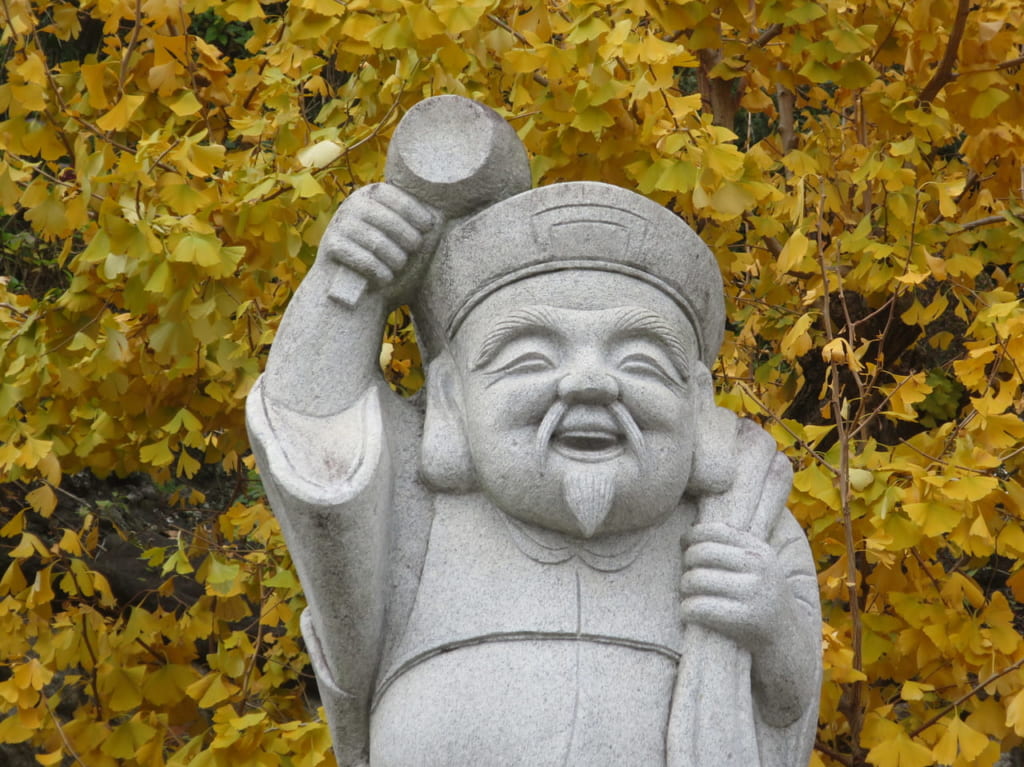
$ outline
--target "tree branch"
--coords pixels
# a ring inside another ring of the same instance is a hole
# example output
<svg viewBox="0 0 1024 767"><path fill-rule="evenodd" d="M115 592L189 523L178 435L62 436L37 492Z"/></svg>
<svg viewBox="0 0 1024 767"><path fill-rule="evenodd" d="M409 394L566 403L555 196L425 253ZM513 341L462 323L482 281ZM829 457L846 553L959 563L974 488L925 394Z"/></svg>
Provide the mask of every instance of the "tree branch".
<svg viewBox="0 0 1024 767"><path fill-rule="evenodd" d="M975 221L965 223L961 225L961 231L967 231L989 225L1000 223L1006 223L1007 219L1002 215L994 215L975 220Z"/></svg>
<svg viewBox="0 0 1024 767"><path fill-rule="evenodd" d="M1024 665L1024 659L1020 659L1004 669L993 674L954 701L949 704L916 729L909 733L910 737L915 737L939 721L947 714L957 708L970 698L976 695L988 685Z"/></svg>
<svg viewBox="0 0 1024 767"><path fill-rule="evenodd" d="M814 746L815 750L819 751L834 760L847 767L852 767L853 761L851 756L847 754L843 754L835 750L820 740L816 740Z"/></svg>
<svg viewBox="0 0 1024 767"><path fill-rule="evenodd" d="M958 53L959 46L966 28L966 22L970 7L970 0L958 0L957 10L953 25L943 58L931 79L922 91L919 100L924 103L931 103L945 85L953 79L953 69Z"/></svg>
<svg viewBox="0 0 1024 767"><path fill-rule="evenodd" d="M761 48L768 44L770 41L780 34L783 29L783 25L780 23L775 23L766 28L759 37L755 40L754 45L756 47Z"/></svg>
<svg viewBox="0 0 1024 767"><path fill-rule="evenodd" d="M513 36L522 44L532 48L532 44L520 33L499 17L494 14L487 14L486 18L497 26L501 28ZM540 74L535 72L533 76L534 81L546 88L549 84L549 80Z"/></svg>
<svg viewBox="0 0 1024 767"><path fill-rule="evenodd" d="M129 65L130 60L138 43L142 24L142 5L141 0L136 0L134 11L134 24L128 45L123 49L122 58L119 69L118 84L118 91L120 96L124 97L124 90L127 78Z"/></svg>
<svg viewBox="0 0 1024 767"><path fill-rule="evenodd" d="M797 147L794 116L795 106L795 92L777 82L776 90L779 118L779 132L782 143L782 150L785 155Z"/></svg>

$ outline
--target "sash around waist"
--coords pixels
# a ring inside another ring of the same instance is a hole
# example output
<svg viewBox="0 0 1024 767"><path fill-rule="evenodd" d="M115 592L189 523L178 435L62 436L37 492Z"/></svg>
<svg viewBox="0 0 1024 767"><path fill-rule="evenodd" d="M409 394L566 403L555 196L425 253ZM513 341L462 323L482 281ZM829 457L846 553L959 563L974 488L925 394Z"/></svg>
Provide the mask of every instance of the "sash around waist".
<svg viewBox="0 0 1024 767"><path fill-rule="evenodd" d="M373 697L371 711L375 709L388 688L402 675L413 668L435 657L463 648L486 644L509 642L540 641L583 642L617 646L660 655L674 664L678 663L680 656L679 652L667 646L649 642L619 637L583 633L522 631L520 632L501 632L446 642L421 651L392 667L386 676L379 681Z"/></svg>

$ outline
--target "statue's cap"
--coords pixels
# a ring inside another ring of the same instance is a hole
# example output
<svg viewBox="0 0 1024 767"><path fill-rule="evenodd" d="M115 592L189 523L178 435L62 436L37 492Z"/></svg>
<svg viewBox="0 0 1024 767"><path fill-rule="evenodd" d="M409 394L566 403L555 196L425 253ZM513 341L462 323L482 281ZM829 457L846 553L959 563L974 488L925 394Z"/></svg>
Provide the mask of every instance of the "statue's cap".
<svg viewBox="0 0 1024 767"><path fill-rule="evenodd" d="M709 248L683 220L664 207L630 190L598 182L565 182L530 190L499 202L454 225L445 236L426 273L416 311L418 330L430 348L454 337L467 315L489 296L508 285L543 273L595 270L616 273L650 284L670 297L688 318L695 334L701 360L710 368L721 344L724 330L723 286L717 263Z"/></svg>

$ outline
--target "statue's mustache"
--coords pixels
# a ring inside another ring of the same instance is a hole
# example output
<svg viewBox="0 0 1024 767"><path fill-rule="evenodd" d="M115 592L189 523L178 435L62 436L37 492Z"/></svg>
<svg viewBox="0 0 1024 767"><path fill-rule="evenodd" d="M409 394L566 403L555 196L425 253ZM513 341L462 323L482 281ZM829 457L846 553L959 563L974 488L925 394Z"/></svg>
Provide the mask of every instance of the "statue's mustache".
<svg viewBox="0 0 1024 767"><path fill-rule="evenodd" d="M628 446L638 459L642 460L645 454L645 444L643 435L636 421L623 403L616 400L606 406L624 435ZM541 468L545 463L549 444L555 432L569 408L569 404L564 399L556 399L543 418L539 427L536 441L536 445L540 458Z"/></svg>

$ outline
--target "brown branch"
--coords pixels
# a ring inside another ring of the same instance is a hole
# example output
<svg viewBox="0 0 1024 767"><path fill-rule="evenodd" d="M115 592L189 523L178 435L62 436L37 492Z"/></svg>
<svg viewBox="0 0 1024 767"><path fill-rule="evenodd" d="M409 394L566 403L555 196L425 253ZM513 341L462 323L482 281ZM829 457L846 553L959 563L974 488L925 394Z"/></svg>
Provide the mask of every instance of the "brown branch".
<svg viewBox="0 0 1024 767"><path fill-rule="evenodd" d="M64 187L70 190L77 190L81 193L81 188L77 181L73 182L61 180L60 178L39 167L41 163L21 156L7 150L6 156L18 160L32 172L46 179L55 185ZM106 198L94 192L90 192L89 196L93 199L99 202L104 202Z"/></svg>
<svg viewBox="0 0 1024 767"><path fill-rule="evenodd" d="M797 143L796 139L794 113L795 109L795 92L777 82L776 90L779 118L779 130L783 153L787 154L795 148Z"/></svg>
<svg viewBox="0 0 1024 767"><path fill-rule="evenodd" d="M721 50L703 49L698 51L698 84L704 109L712 114L713 124L735 130L735 118L744 87L744 81L740 80L738 89L734 91L734 80L721 78L710 74L722 59Z"/></svg>
<svg viewBox="0 0 1024 767"><path fill-rule="evenodd" d="M959 698L949 704L916 729L909 733L910 737L915 737L942 719L945 715L954 710L966 701L980 692L987 686L1024 665L1024 659L1021 659L1002 670L993 674L985 680L981 682Z"/></svg>
<svg viewBox="0 0 1024 767"><path fill-rule="evenodd" d="M816 740L814 746L815 750L819 751L834 760L839 762L846 767L852 767L854 758L850 755L840 753L824 743L820 740Z"/></svg>
<svg viewBox="0 0 1024 767"><path fill-rule="evenodd" d="M156 651L157 650L141 639L137 637L135 641L153 657L157 663L167 664L170 662L165 654L161 654Z"/></svg>
<svg viewBox="0 0 1024 767"><path fill-rule="evenodd" d="M193 51L194 45L192 41L193 36L189 32L189 25L185 16L184 4L179 6L179 12L184 31L183 34L185 45L185 53L183 62L189 75L190 87L191 92L198 96L198 89L196 74L195 63L193 59ZM213 132L209 117L209 110L203 110L202 115L204 124L208 134L212 140Z"/></svg>
<svg viewBox="0 0 1024 767"><path fill-rule="evenodd" d="M1024 64L1024 56L1020 56L1013 59L1008 60L995 65L984 66L975 68L964 69L958 74L961 76L1000 71L1017 67Z"/></svg>
<svg viewBox="0 0 1024 767"><path fill-rule="evenodd" d="M55 484L43 479L43 483L56 493L60 493L81 506L94 512L98 509L94 506L90 501L75 494Z"/></svg>
<svg viewBox="0 0 1024 767"><path fill-rule="evenodd" d="M1007 221L1006 217L1002 215L996 215L983 218L970 222L961 225L961 231L967 231L989 225L1000 223L1006 223Z"/></svg>
<svg viewBox="0 0 1024 767"><path fill-rule="evenodd" d="M953 79L953 69L957 58L959 46L966 28L966 22L970 7L970 0L958 0L957 10L944 55L932 77L921 92L919 99L921 103L929 103L934 100L943 87Z"/></svg>
<svg viewBox="0 0 1024 767"><path fill-rule="evenodd" d="M1019 57L1003 62L995 67L996 71L1013 68L1024 63L1024 55Z"/></svg>
<svg viewBox="0 0 1024 767"><path fill-rule="evenodd" d="M910 551L912 555L917 562L919 566L931 582L940 600L944 604L946 604L946 600L942 593L941 585L928 569L926 564L918 551L916 547L911 547Z"/></svg>
<svg viewBox="0 0 1024 767"><path fill-rule="evenodd" d="M766 28L758 38L754 42L754 46L760 48L764 47L773 39L780 34L783 29L783 25L780 23L775 23Z"/></svg>
<svg viewBox="0 0 1024 767"><path fill-rule="evenodd" d="M758 405L769 418L783 428L796 443L811 455L813 459L835 475L839 476L839 469L834 466L818 451L798 435L785 423L783 419L770 410L764 402L748 389L744 382L735 379L740 389Z"/></svg>
<svg viewBox="0 0 1024 767"><path fill-rule="evenodd" d="M11 304L4 302L0 302L0 308L6 309L12 313L23 319L28 317L29 313L21 310Z"/></svg>
<svg viewBox="0 0 1024 767"><path fill-rule="evenodd" d="M515 37L519 42L528 47L532 47L532 45L524 35L512 27L502 19L494 14L487 14L486 18L490 21Z"/></svg>
<svg viewBox="0 0 1024 767"><path fill-rule="evenodd" d="M124 88L127 77L129 61L138 42L142 24L142 5L141 0L136 0L134 12L134 24L128 44L124 49L119 69L118 86L118 91L120 96L124 97Z"/></svg>
<svg viewBox="0 0 1024 767"><path fill-rule="evenodd" d="M908 0L903 0L897 13L887 33L880 44L876 48L868 62L869 64L873 64L883 49L891 39L895 31L896 27L902 18Z"/></svg>
<svg viewBox="0 0 1024 767"><path fill-rule="evenodd" d="M285 25L283 21L279 23L273 40L268 40L268 47L280 43L284 35ZM259 84L253 87L246 96L242 103L242 109L246 110L250 109L250 102L260 88ZM258 82L262 82L262 76L269 62L269 57L264 57L260 63L257 73L259 78Z"/></svg>
<svg viewBox="0 0 1024 767"><path fill-rule="evenodd" d="M99 691L97 675L98 669L98 659L89 637L88 615L83 616L82 631L82 638L93 664L90 676L90 684L95 702L97 717L100 721L105 719Z"/></svg>
<svg viewBox="0 0 1024 767"><path fill-rule="evenodd" d="M253 674L261 649L263 638L263 618L266 613L266 596L262 565L257 565L257 576L259 589L256 634L255 641L251 655L244 672L244 679L242 691L242 700L241 707L243 711L247 707L251 688Z"/></svg>
<svg viewBox="0 0 1024 767"><path fill-rule="evenodd" d="M851 617L852 667L857 671L863 671L863 630L857 582L857 560L850 495L850 443L840 390L841 386L839 364L835 358L828 360L831 377L829 388L832 416L837 432L837 440L840 450L839 472L837 478L844 535L844 546L847 559L846 586ZM823 193L818 202L818 257L823 283L823 317L827 339L830 343L838 337L832 322L828 271L821 233L824 199ZM848 690L850 694L845 713L850 729L851 741L856 749L859 743L863 724L862 701L864 685L863 681L854 681ZM852 346L848 351L849 356L853 354Z"/></svg>
<svg viewBox="0 0 1024 767"><path fill-rule="evenodd" d="M914 445L905 439L901 439L899 443L908 448L937 465L951 468L955 468L966 472L973 473L983 476L990 476L989 470L968 467L960 464L956 464L943 460L924 451Z"/></svg>
<svg viewBox="0 0 1024 767"><path fill-rule="evenodd" d="M533 47L526 37L502 19L494 14L487 14L486 18L494 24L507 32L517 39L523 45L529 47ZM532 77L535 82L545 87L549 86L549 79L536 72L534 72Z"/></svg>
<svg viewBox="0 0 1024 767"><path fill-rule="evenodd" d="M89 767L82 760L74 749L65 732L60 721L57 717L48 700L43 695L43 701L60 737L64 747L69 755L73 758L74 762L83 767Z"/></svg>

